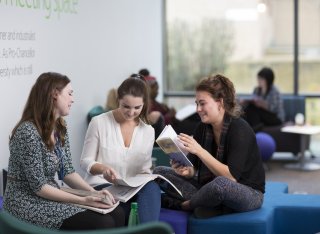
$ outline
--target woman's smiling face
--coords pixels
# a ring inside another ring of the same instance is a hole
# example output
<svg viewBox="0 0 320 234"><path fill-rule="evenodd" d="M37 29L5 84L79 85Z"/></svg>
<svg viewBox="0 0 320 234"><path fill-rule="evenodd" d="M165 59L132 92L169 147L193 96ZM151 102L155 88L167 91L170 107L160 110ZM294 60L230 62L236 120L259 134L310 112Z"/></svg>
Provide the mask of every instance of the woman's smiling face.
<svg viewBox="0 0 320 234"><path fill-rule="evenodd" d="M143 102L143 98L141 97L135 97L131 95L126 95L121 99L119 99L119 109L124 119L128 120L132 120L138 118L143 108L144 103Z"/></svg>
<svg viewBox="0 0 320 234"><path fill-rule="evenodd" d="M218 101L214 100L210 94L211 93L209 93L205 91L197 91L196 93L196 97L197 111L203 123L210 124L214 123L219 120L220 113L219 108L222 108L221 103Z"/></svg>

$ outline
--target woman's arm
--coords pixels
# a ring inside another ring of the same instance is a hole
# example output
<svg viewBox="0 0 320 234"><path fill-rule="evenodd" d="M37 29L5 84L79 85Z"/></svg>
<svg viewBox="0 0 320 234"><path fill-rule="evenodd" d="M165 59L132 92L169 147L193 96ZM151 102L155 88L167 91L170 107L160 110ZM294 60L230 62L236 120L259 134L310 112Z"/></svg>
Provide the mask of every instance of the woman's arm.
<svg viewBox="0 0 320 234"><path fill-rule="evenodd" d="M266 101L261 98L257 98L252 101L254 101L254 105L258 107L263 109L268 110L269 105L267 101Z"/></svg>
<svg viewBox="0 0 320 234"><path fill-rule="evenodd" d="M276 114L281 110L279 110L281 107L281 101L282 101L280 93L276 87L274 86L272 86L272 88L269 93L266 100L268 101L268 110Z"/></svg>
<svg viewBox="0 0 320 234"><path fill-rule="evenodd" d="M89 191L95 191L94 188L93 188L85 181L84 180L78 173L74 172L75 173L68 174L68 175L64 177L63 181L70 187L75 189L79 189Z"/></svg>
<svg viewBox="0 0 320 234"><path fill-rule="evenodd" d="M197 154L196 154L200 159L208 168L211 172L217 176L223 176L230 179L231 180L236 181L236 180L232 175L230 172L228 165L226 165L222 163L213 157L209 152L202 148L202 150Z"/></svg>
<svg viewBox="0 0 320 234"><path fill-rule="evenodd" d="M97 174L101 174L101 172L99 171L95 172L97 173L92 173L96 171L94 170L91 172L91 168L97 163L97 156L99 149L100 134L99 133L99 124L97 118L93 118L90 122L87 130L85 138L82 152L80 162L80 167L88 173Z"/></svg>
<svg viewBox="0 0 320 234"><path fill-rule="evenodd" d="M184 134L180 134L178 137L188 151L189 152L197 156L208 168L211 172L217 176L223 176L230 179L234 181L236 181L236 179L231 174L228 166L222 163L216 159L207 151L192 137L188 135Z"/></svg>
<svg viewBox="0 0 320 234"><path fill-rule="evenodd" d="M105 179L110 182L113 183L117 176L117 174L114 170L114 169L97 161L97 156L99 149L100 140L100 136L101 132L98 130L103 126L99 126L99 119L97 118L93 118L90 123L86 134L82 153L80 163L81 168L83 169L92 175L100 175L102 174ZM105 121L107 120L102 120Z"/></svg>
<svg viewBox="0 0 320 234"><path fill-rule="evenodd" d="M55 201L59 202L72 203L79 204L96 207L98 208L102 208L107 209L105 208L110 208L111 205L106 204L102 202L102 198L101 198L94 196L89 196L83 197L71 194L72 193L65 192L59 189L47 184L44 184L41 188L36 194L41 197L46 199ZM106 191L102 192L109 196L111 195L111 198L113 198L111 194Z"/></svg>
<svg viewBox="0 0 320 234"><path fill-rule="evenodd" d="M101 163L96 163L92 165L90 169L90 173L93 175L100 175L102 174L104 178L108 181L112 183L115 183L116 178L118 178L118 176L115 170L112 168L108 166Z"/></svg>

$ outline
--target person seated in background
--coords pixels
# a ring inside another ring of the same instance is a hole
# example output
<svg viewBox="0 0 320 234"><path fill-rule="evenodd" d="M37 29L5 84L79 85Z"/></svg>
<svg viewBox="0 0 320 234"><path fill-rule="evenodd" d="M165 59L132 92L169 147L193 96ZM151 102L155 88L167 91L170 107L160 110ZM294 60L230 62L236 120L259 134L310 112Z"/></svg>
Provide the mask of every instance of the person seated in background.
<svg viewBox="0 0 320 234"><path fill-rule="evenodd" d="M146 69L140 69L139 74L143 76L146 81L148 85L150 90L149 94L150 98L150 107L149 111L150 113L155 112L160 112L162 115L164 119L164 124L166 125L170 124L174 128L177 133L179 133L183 132L187 134L193 134L193 132L196 126L200 121L200 119L197 114L195 114L186 119L181 121L181 120L176 119L176 112L175 108L171 108L166 105L165 103L161 103L157 101L157 97L159 92L159 85L155 77L150 75L150 72Z"/></svg>
<svg viewBox="0 0 320 234"><path fill-rule="evenodd" d="M108 92L106 102L104 107L100 105L95 106L91 109L90 110L87 115L87 123L89 124L92 118L105 112L108 111L115 109L118 107L117 98L117 89L115 88L111 88Z"/></svg>
<svg viewBox="0 0 320 234"><path fill-rule="evenodd" d="M111 88L113 89L110 89L107 95L107 98L105 107L105 111L108 111L116 109L118 107L117 98L117 89L115 88Z"/></svg>
<svg viewBox="0 0 320 234"><path fill-rule="evenodd" d="M10 154L6 188L4 196L4 210L19 219L40 226L52 229L77 230L101 229L125 226L125 217L123 209L118 206L111 212L105 215L73 205L73 203L101 208L110 208L110 205L103 203L101 198L91 196L81 197L62 191L54 177L58 173L58 178L72 188L90 191L96 191L89 184L85 182L75 170L72 164L67 126L63 117L67 116L73 103L73 91L69 78L58 73L48 72L40 75L32 87L21 118L12 131L9 144ZM114 201L112 194L107 191L99 191Z"/></svg>
<svg viewBox="0 0 320 234"><path fill-rule="evenodd" d="M254 88L253 94L253 98L250 100L244 100L240 101L244 111L244 117L248 123L252 126L253 130L256 132L260 130L265 126L273 126L282 124L284 120L285 115L283 105L283 101L280 93L278 89L274 84L274 80L275 78L274 73L271 68L263 67L257 74L258 86Z"/></svg>
<svg viewBox="0 0 320 234"><path fill-rule="evenodd" d="M129 77L123 81L117 90L117 108L92 118L87 130L80 162L81 168L86 172L85 177L86 181L92 186L99 190L109 186L114 183L116 178L127 178L134 177L138 174L151 174L152 160L152 151L155 139L154 130L148 123L148 105L149 101L148 94L148 88L144 80L136 77ZM133 197L127 203L119 203L123 207L126 213L126 220L128 220L130 209L130 203L135 200L139 206L138 210L140 222L143 223L154 221L158 221L160 213L160 189L158 185L155 181L150 181Z"/></svg>
<svg viewBox="0 0 320 234"><path fill-rule="evenodd" d="M168 124L174 125L174 122L178 120L175 119L176 112L175 108L169 108L166 104L158 102L156 99L158 95L159 89L159 85L155 77L150 75L150 72L146 69L140 69L139 74L143 76L148 84L150 89L150 94L149 92L150 98L150 108L149 112L156 111L160 112L163 116L165 121L166 126Z"/></svg>
<svg viewBox="0 0 320 234"><path fill-rule="evenodd" d="M196 129L194 136L187 135L182 133L178 135L179 140L189 153L187 156L194 166L184 166L174 161L171 162L171 167L159 166L155 168L153 173L162 175L175 184L178 189L182 192L182 197L173 189L165 184L159 182L162 189L166 193L162 195L162 206L167 208L178 209L189 211L194 211L195 216L199 218L206 218L209 216L232 212L242 212L254 210L260 208L263 202L265 187L265 174L260 154L255 135L248 123L241 118L241 108L235 99L235 90L232 82L227 78L219 74L203 79L196 87L196 97L197 111L201 119L201 122Z"/></svg>

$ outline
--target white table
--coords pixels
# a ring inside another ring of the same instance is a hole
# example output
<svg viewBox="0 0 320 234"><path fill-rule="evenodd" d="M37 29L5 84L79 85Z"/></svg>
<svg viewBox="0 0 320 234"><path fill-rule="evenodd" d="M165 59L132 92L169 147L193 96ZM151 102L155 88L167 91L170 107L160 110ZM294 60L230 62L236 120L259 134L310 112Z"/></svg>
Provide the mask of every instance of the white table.
<svg viewBox="0 0 320 234"><path fill-rule="evenodd" d="M295 134L299 134L301 135L300 146L301 152L301 156L299 160L299 162L295 163L286 164L284 168L302 170L306 171L319 170L320 168L320 164L315 163L311 162L308 162L305 157L305 151L308 149L307 142L309 142L311 135L320 134L320 126L304 125L300 126L298 125L295 125L291 126L286 126L281 129L282 132L292 133Z"/></svg>

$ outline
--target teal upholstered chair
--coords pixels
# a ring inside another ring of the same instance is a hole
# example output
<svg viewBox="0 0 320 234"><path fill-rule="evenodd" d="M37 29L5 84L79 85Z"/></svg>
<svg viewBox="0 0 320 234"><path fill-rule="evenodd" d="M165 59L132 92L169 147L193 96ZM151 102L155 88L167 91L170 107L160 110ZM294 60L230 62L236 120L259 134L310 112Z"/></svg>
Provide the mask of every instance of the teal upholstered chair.
<svg viewBox="0 0 320 234"><path fill-rule="evenodd" d="M161 148L159 147L154 147L152 153L152 157L155 158L156 158L156 166L170 166L169 160L169 156L163 152Z"/></svg>
<svg viewBox="0 0 320 234"><path fill-rule="evenodd" d="M90 122L92 118L105 112L106 112L104 108L102 106L98 105L99 106L95 106L91 109L90 110L87 115L87 120L88 124Z"/></svg>
<svg viewBox="0 0 320 234"><path fill-rule="evenodd" d="M107 230L78 231L70 231L52 230L33 225L29 223L24 222L14 217L8 213L4 211L0 211L0 233L7 234L38 234L44 234L42 233L49 234L150 234L148 233L157 234L172 234L173 232L169 225L162 222L155 222L143 224L129 228L125 227Z"/></svg>

